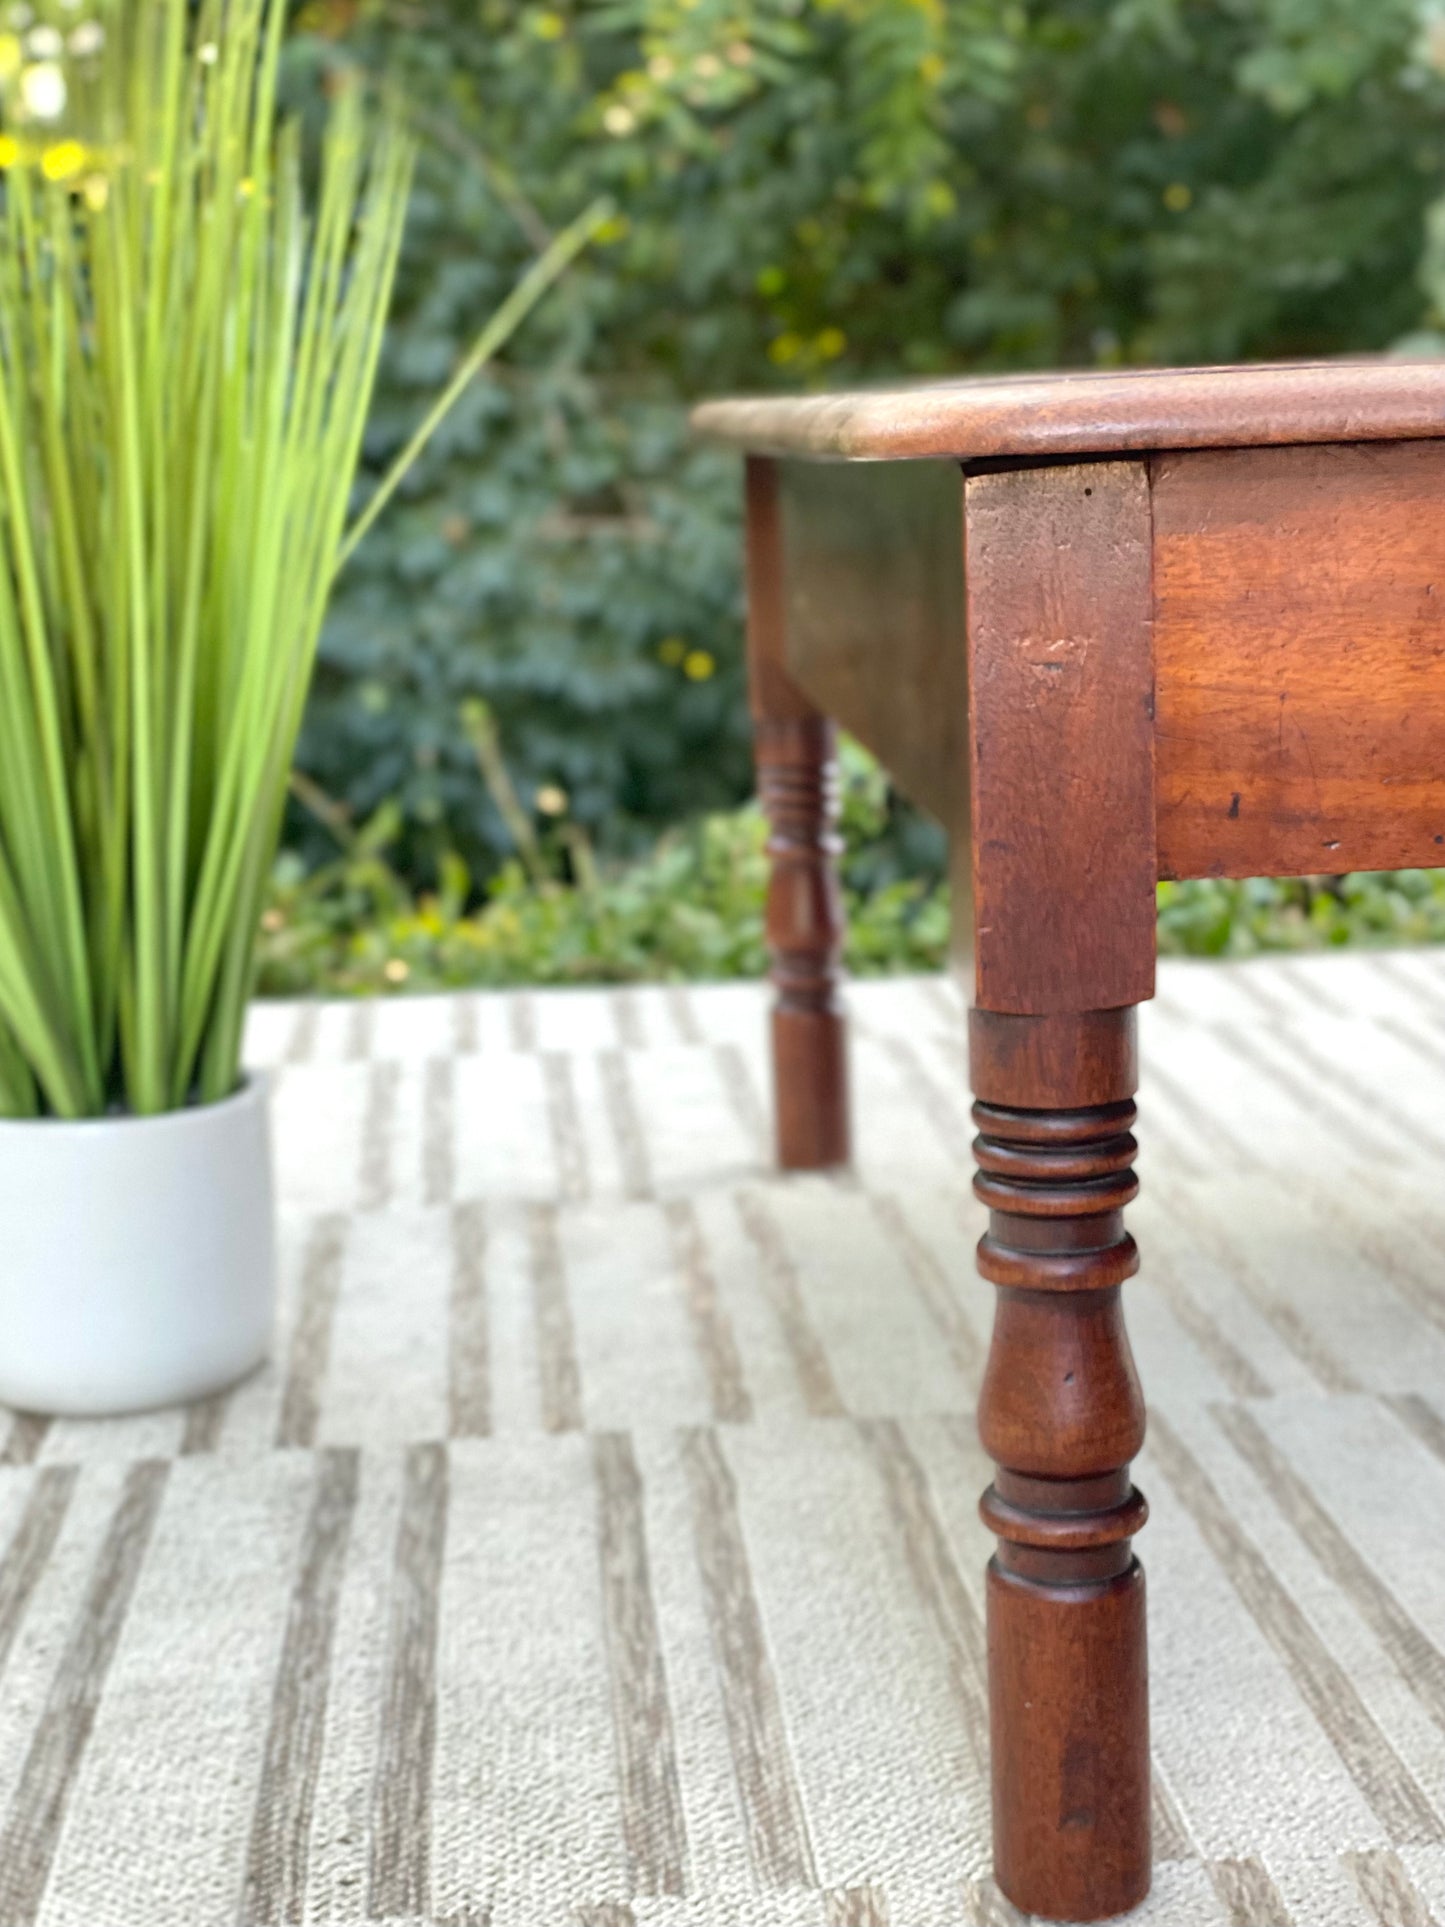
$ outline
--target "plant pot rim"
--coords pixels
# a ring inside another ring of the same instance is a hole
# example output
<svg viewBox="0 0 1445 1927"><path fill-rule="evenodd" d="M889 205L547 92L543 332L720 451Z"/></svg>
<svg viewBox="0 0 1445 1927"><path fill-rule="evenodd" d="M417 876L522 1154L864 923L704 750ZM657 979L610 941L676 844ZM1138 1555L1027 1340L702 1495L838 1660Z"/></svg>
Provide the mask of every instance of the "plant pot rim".
<svg viewBox="0 0 1445 1927"><path fill-rule="evenodd" d="M159 1135L183 1129L199 1121L217 1119L266 1102L272 1082L271 1074L263 1069L245 1071L235 1091L225 1098L206 1104L189 1103L178 1108L145 1116L123 1111L76 1119L64 1119L51 1116L24 1118L0 1118L0 1142L14 1134L42 1131L57 1138L68 1136L90 1136L117 1128L136 1133L146 1130Z"/></svg>

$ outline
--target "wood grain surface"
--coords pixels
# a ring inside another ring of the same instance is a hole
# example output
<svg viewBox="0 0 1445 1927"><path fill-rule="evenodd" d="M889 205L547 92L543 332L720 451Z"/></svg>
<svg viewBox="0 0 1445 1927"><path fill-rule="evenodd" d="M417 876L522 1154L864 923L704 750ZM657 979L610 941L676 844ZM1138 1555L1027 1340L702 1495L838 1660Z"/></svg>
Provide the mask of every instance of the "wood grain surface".
<svg viewBox="0 0 1445 1927"><path fill-rule="evenodd" d="M763 455L842 459L1049 457L1162 449L1391 440L1445 435L1445 360L1314 362L1164 370L1140 369L988 377L822 395L710 401L693 411L695 431Z"/></svg>
<svg viewBox="0 0 1445 1927"><path fill-rule="evenodd" d="M817 706L877 754L904 793L947 825L967 811L967 688L961 535L962 477L956 463L845 466L785 462L778 467L784 564L785 653L789 674Z"/></svg>
<svg viewBox="0 0 1445 1927"><path fill-rule="evenodd" d="M1159 871L1164 877L1278 875L1423 866L1445 859L1445 446L1420 440L1387 447L1343 446L1161 456L1153 472Z"/></svg>
<svg viewBox="0 0 1445 1927"><path fill-rule="evenodd" d="M971 1089L979 1100L1027 1109L1084 1108L1105 1105L1131 1097L1138 1087L1139 1065L1136 1012L1129 1007L1035 1015L1007 1015L974 1007L968 1017L968 1064Z"/></svg>
<svg viewBox="0 0 1445 1927"><path fill-rule="evenodd" d="M1155 879L1149 491L1143 463L1116 462L999 472L969 477L965 490L965 559L969 646L976 1003L986 1009L1020 1014L1101 1009L1143 1001L1154 993Z"/></svg>
<svg viewBox="0 0 1445 1927"><path fill-rule="evenodd" d="M988 1570L991 1719L1000 1741L994 1783L995 1877L1002 1891L1025 1913L1078 1921L1109 1918L1136 1906L1148 1892L1150 1857L1147 1652L1144 1572L1137 1562L1100 1587L1036 1589L994 1564Z"/></svg>

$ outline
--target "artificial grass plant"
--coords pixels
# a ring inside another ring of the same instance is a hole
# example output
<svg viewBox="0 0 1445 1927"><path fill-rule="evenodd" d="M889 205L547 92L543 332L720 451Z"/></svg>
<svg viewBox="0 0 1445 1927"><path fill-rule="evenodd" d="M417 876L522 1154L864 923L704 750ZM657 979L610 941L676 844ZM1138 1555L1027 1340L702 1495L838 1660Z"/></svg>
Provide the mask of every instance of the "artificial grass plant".
<svg viewBox="0 0 1445 1927"><path fill-rule="evenodd" d="M346 521L405 215L413 153L396 116L369 117L354 86L333 101L312 212L308 213L297 130L278 122L277 78L284 0L105 0L79 27L73 9L0 41L4 121L0 202L0 1116L144 1114L222 1098L235 1089L259 908L278 837L288 772L327 599L336 571L448 406L598 224L599 208L571 227L517 285L350 533Z"/></svg>

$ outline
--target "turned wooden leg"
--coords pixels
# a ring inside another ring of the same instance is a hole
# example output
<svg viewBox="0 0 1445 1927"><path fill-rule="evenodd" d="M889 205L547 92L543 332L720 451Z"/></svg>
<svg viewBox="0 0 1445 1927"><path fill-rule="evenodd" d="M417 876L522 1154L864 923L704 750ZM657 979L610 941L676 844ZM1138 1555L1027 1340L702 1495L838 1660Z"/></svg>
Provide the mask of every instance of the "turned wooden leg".
<svg viewBox="0 0 1445 1927"><path fill-rule="evenodd" d="M996 1319L980 1404L981 1440L998 1469L980 1509L999 1546L988 1570L988 1631L996 1879L1022 1911L1082 1922L1121 1913L1143 1899L1150 1882L1150 1790L1144 1576L1130 1544L1147 1513L1128 1469L1144 1438L1144 1406L1122 1318L1121 1285L1137 1268L1137 1252L1121 1215L1134 1194L1135 1012L1129 1009L1026 1017L974 1010L969 1027L979 1191L991 1214L977 1257L981 1274L998 1288Z"/></svg>
<svg viewBox="0 0 1445 1927"><path fill-rule="evenodd" d="M842 916L835 871L838 840L833 832L837 788L832 726L822 718L758 723L756 749L760 795L772 829L767 847L771 862L766 927L776 999L772 1019L778 1161L786 1169L820 1168L847 1162L849 1151L845 1024L838 998Z"/></svg>
<svg viewBox="0 0 1445 1927"><path fill-rule="evenodd" d="M836 873L837 779L833 728L791 679L784 664L783 561L775 466L754 457L747 463L748 657L759 791L771 827L768 848L771 865L766 927L776 999L771 1025L778 1159L784 1169L815 1169L846 1163L850 1155L845 1026L838 996L843 917Z"/></svg>

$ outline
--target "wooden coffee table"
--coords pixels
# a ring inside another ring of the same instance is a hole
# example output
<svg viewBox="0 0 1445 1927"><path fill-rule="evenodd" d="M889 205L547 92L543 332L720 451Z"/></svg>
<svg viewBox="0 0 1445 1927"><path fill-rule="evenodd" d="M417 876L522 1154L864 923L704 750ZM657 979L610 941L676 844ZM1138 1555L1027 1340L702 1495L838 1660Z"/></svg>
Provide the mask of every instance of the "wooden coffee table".
<svg viewBox="0 0 1445 1927"><path fill-rule="evenodd" d="M957 952L973 972L970 1044L979 1192L992 1213L977 1262L999 1297L978 1422L997 1474L981 1505L999 1546L987 1574L995 1871L1019 1907L1054 1919L1091 1920L1129 1909L1150 1885L1150 1802L1144 1577L1131 1545L1147 1510L1129 1475L1146 1416L1121 1312L1121 1286L1139 1264L1122 1212L1134 1195L1135 1006L1154 992L1156 879L1331 872L1445 864L1445 438L1445 363L1374 362L1024 377L802 399L711 402L695 412L696 428L746 452L749 658L760 789L772 828L768 931L776 996L773 1037L780 1163L806 1169L848 1159L847 1057L837 991L841 919L834 865L834 720L872 747L903 789L951 832Z"/></svg>

